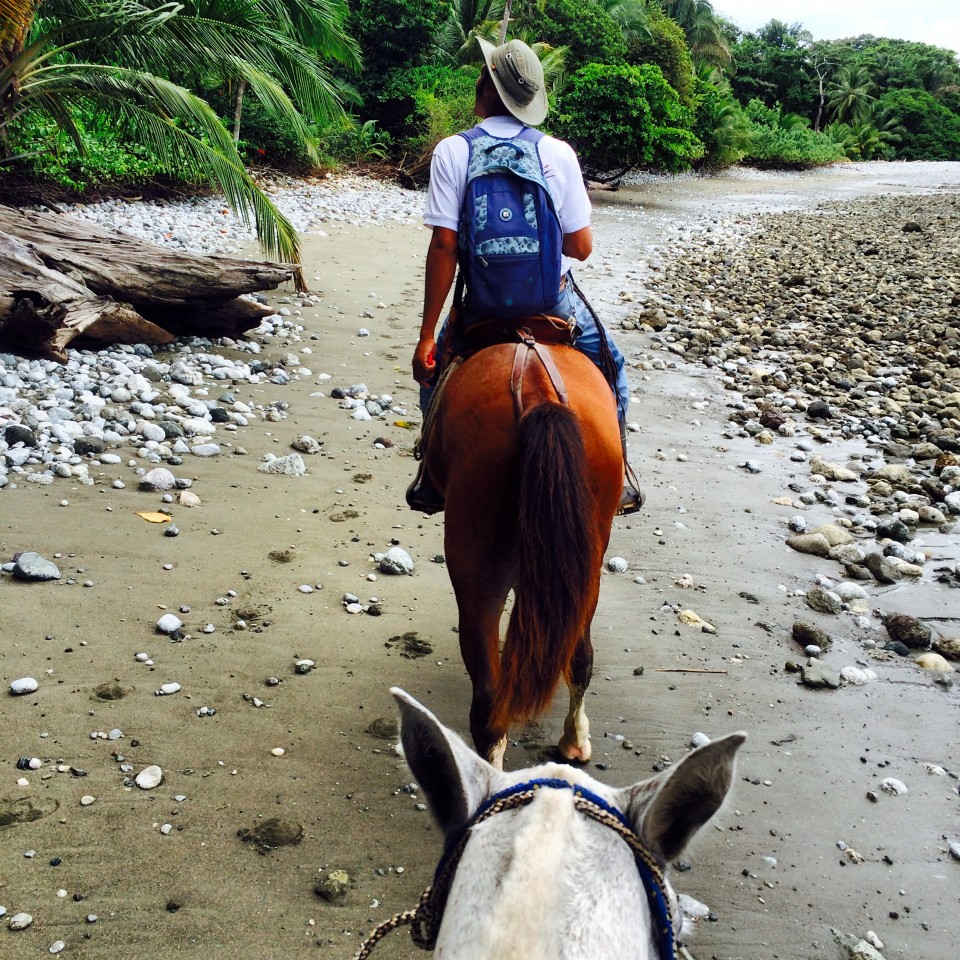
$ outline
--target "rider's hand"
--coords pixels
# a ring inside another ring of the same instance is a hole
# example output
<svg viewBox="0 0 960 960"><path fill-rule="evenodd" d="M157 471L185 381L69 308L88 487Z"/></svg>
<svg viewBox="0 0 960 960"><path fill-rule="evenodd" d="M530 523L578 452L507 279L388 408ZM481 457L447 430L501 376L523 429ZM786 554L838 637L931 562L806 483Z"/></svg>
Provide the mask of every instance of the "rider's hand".
<svg viewBox="0 0 960 960"><path fill-rule="evenodd" d="M422 386L426 386L431 379L436 366L435 351L435 340L431 337L419 339L414 354L412 364L413 378Z"/></svg>

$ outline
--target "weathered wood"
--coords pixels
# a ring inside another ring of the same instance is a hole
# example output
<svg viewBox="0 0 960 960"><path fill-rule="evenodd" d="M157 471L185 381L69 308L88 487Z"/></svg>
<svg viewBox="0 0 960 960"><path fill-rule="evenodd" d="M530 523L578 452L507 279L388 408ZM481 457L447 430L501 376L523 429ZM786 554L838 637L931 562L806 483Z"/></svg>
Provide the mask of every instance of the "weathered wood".
<svg viewBox="0 0 960 960"><path fill-rule="evenodd" d="M258 262L220 256L199 256L159 246L117 232L107 231L63 215L0 206L0 339L22 350L65 362L67 345L78 337L111 343L146 343L159 346L174 341L175 335L240 336L272 312L269 308L240 295L277 287L299 269L292 265Z"/></svg>
<svg viewBox="0 0 960 960"><path fill-rule="evenodd" d="M168 304L142 304L139 309L149 320L178 335L215 336L240 336L246 331L259 325L265 317L274 313L275 309L250 300L240 298L233 300L214 302L199 302L185 306L172 306Z"/></svg>
<svg viewBox="0 0 960 960"><path fill-rule="evenodd" d="M116 343L147 343L158 345L172 342L175 338L170 332L150 322L129 305L115 301L110 297L98 296L71 277L47 268L25 242L15 237L0 234L0 334L5 342L43 357L65 362L67 345L78 337Z"/></svg>
<svg viewBox="0 0 960 960"><path fill-rule="evenodd" d="M135 304L160 302L179 303L201 300L227 300L246 293L275 288L292 277L299 268L295 265L268 263L223 256L200 256L150 243L119 232L105 230L64 215L17 209L0 205L0 231L17 237L26 242L48 268L65 273L79 272L89 290Z"/></svg>

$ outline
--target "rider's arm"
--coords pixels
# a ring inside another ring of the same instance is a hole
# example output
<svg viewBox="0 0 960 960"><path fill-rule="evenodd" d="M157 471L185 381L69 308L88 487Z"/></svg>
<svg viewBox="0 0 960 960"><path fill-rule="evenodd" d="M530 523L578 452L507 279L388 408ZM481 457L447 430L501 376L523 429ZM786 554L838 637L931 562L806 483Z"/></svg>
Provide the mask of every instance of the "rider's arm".
<svg viewBox="0 0 960 960"><path fill-rule="evenodd" d="M592 228L588 226L574 232L563 235L562 252L565 256L584 262L591 254L593 245Z"/></svg>
<svg viewBox="0 0 960 960"><path fill-rule="evenodd" d="M423 316L418 343L413 358L413 378L419 383L429 380L436 361L432 355L435 347L435 333L445 301L454 280L457 263L457 232L449 228L434 226L426 260L424 303Z"/></svg>

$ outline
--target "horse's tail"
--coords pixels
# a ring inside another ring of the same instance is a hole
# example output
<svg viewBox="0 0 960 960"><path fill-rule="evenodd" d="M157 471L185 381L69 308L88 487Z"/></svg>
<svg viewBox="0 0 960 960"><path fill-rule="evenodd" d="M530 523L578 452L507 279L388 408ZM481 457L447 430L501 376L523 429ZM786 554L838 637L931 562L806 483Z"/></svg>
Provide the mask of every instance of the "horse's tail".
<svg viewBox="0 0 960 960"><path fill-rule="evenodd" d="M547 401L528 410L519 420L518 555L519 572L515 589L515 603L509 622L493 699L491 721L493 729L506 729L513 720L524 720L543 711L549 704L559 681L567 670L578 641L593 612L590 595L595 562L589 525L593 499L587 474L584 444L579 424L569 407Z"/></svg>

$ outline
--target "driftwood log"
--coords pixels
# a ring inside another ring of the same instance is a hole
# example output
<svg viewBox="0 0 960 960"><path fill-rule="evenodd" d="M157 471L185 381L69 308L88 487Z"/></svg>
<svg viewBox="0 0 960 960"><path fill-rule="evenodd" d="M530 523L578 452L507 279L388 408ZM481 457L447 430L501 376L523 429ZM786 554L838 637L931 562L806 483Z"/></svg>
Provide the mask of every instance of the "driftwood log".
<svg viewBox="0 0 960 960"><path fill-rule="evenodd" d="M103 230L64 215L0 206L0 345L64 362L67 345L77 338L104 343L170 343L177 335L238 336L255 326L272 310L241 295L274 288L294 276L298 266L250 261L224 256L199 256L163 247L117 232Z"/></svg>

